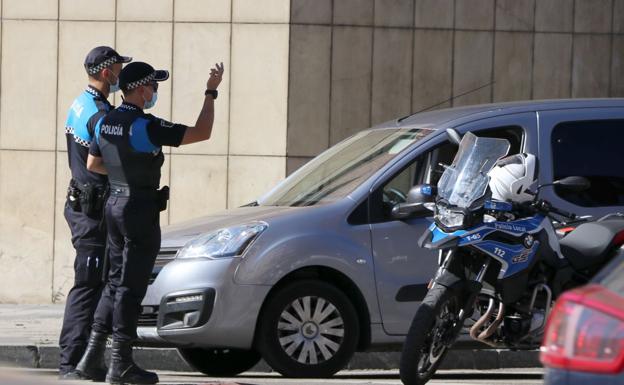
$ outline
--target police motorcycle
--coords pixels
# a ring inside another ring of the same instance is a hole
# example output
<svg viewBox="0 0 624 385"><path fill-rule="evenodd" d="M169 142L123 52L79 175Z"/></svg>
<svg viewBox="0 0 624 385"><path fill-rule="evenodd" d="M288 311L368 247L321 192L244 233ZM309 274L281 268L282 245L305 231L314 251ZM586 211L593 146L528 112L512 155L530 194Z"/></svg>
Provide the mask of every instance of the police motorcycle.
<svg viewBox="0 0 624 385"><path fill-rule="evenodd" d="M620 214L613 214L595 221L580 220L573 214L558 209L539 197L540 185L534 193L528 189L535 186L536 158L530 154L519 154L504 158L511 147L506 139L479 137L467 132L462 139L456 131L449 129L446 134L460 147L451 166L446 166L437 186L417 185L410 191L407 203L402 203L393 208L395 217L426 208L434 211L434 221L419 241L419 246L439 250L439 268L423 301L416 312L403 347L400 366L401 381L406 385L424 384L431 378L448 350L462 333L467 333L475 340L494 348L535 349L539 347L547 318L554 300L564 291L585 283L619 251L624 241L624 217ZM589 181L581 177L568 177L550 184L580 191L589 187ZM577 221L573 229L563 238L555 232L554 222L560 224Z"/></svg>

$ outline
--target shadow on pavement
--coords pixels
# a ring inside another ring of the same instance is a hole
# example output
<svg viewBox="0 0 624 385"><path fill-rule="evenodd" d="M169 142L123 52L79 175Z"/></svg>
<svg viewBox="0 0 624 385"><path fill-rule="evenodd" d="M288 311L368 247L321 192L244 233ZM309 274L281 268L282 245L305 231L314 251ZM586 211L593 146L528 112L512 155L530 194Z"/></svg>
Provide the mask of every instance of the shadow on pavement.
<svg viewBox="0 0 624 385"><path fill-rule="evenodd" d="M61 381L56 378L58 372L55 370L39 370L26 373L10 368L0 368L0 384L5 385L71 385L94 384L90 381ZM207 381L204 376L196 375L198 376L189 376L189 383L177 381L171 382L166 380L158 383L160 385L257 385L252 383L223 381Z"/></svg>
<svg viewBox="0 0 624 385"><path fill-rule="evenodd" d="M535 372L518 372L496 371L480 371L476 370L468 371L463 371L460 370L451 372L442 371L435 374L433 378L441 380L535 380L542 379L543 374ZM391 373L372 373L364 371L360 373L339 373L330 378L338 380L341 379L362 380L367 379L371 380L394 379L399 379L398 370ZM202 379L210 379L204 375L196 373L177 373L176 376L187 378L193 382L197 381L204 385L212 384L227 385L254 385L253 383L245 382L228 383L218 382L202 382ZM254 378L265 378L269 377L282 378L280 375L273 373L269 374L265 373L245 373L236 377L244 381L253 381ZM323 379L314 379L318 381Z"/></svg>
<svg viewBox="0 0 624 385"><path fill-rule="evenodd" d="M258 385L254 380L270 378L284 378L275 373L270 374L264 373L248 373L238 376L236 382L214 379L198 373L159 373L162 381L159 385ZM5 385L67 385L92 384L92 382L74 381L61 381L56 378L58 371L50 369L38 369L26 372L17 368L4 367L0 369L0 384ZM534 372L479 371L459 371L447 372L443 371L434 375L434 379L441 380L494 380L498 381L505 380L528 380L533 379L538 380L542 378L542 374ZM331 378L335 380L364 380L399 379L398 370L390 373L379 373L363 371L359 373L340 373ZM175 381L162 377L175 376Z"/></svg>

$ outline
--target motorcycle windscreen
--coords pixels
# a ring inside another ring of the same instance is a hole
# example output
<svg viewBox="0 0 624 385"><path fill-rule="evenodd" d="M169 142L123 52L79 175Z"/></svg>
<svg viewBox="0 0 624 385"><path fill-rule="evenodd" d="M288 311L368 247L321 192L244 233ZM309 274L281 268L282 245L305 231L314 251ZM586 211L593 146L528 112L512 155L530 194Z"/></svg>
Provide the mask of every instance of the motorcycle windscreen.
<svg viewBox="0 0 624 385"><path fill-rule="evenodd" d="M492 169L498 160L506 155L511 145L507 139L479 137L469 132L462 137L459 148L451 166L445 170L438 183L438 195L446 200L449 204L463 208L469 208L470 204L484 195L489 182L488 172Z"/></svg>

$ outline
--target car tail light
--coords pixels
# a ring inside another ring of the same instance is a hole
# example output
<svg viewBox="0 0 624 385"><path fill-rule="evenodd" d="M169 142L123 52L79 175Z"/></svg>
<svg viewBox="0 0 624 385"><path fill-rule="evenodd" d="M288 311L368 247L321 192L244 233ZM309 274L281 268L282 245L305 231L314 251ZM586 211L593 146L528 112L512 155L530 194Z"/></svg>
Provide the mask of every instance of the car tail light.
<svg viewBox="0 0 624 385"><path fill-rule="evenodd" d="M620 231L614 238L612 244L615 246L620 246L624 245L624 231Z"/></svg>
<svg viewBox="0 0 624 385"><path fill-rule="evenodd" d="M571 370L600 373L620 373L624 368L624 298L598 285L589 285L580 289L576 289L561 296L549 317L541 349L541 361L546 366Z"/></svg>

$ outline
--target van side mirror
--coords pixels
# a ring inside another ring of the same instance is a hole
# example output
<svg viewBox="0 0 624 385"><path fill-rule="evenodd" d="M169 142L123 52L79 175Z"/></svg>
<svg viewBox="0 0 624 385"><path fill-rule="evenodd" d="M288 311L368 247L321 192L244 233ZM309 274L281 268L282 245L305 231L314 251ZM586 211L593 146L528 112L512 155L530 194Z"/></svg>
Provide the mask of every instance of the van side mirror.
<svg viewBox="0 0 624 385"><path fill-rule="evenodd" d="M590 188L591 184L587 178L579 176L570 176L553 182L553 185L562 187L568 190L578 192L586 190Z"/></svg>
<svg viewBox="0 0 624 385"><path fill-rule="evenodd" d="M423 184L421 185L415 185L409 190L406 203L400 203L394 206L391 213L392 218L399 220L411 218L417 215L421 215L430 212L434 202L435 202L435 197L437 193L437 187L427 184Z"/></svg>
<svg viewBox="0 0 624 385"><path fill-rule="evenodd" d="M423 203L435 202L435 198L437 194L437 187L429 184L420 184L412 187L409 191L407 197L407 203Z"/></svg>

